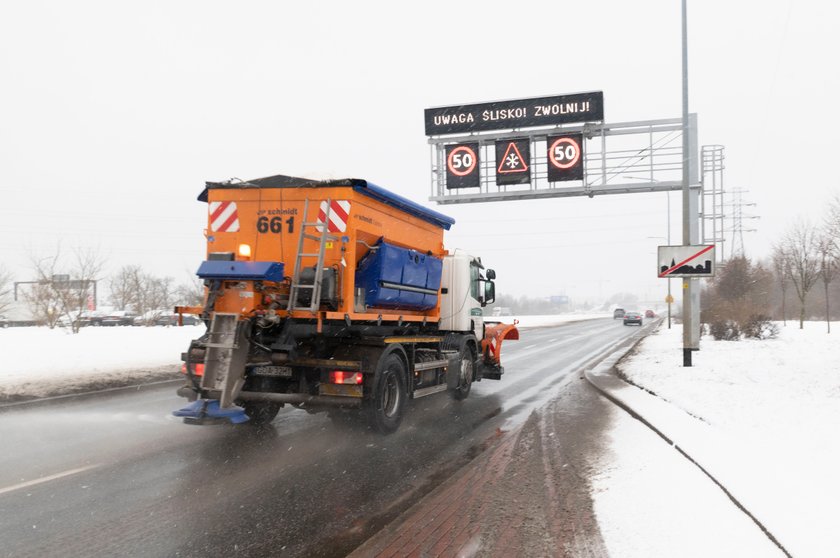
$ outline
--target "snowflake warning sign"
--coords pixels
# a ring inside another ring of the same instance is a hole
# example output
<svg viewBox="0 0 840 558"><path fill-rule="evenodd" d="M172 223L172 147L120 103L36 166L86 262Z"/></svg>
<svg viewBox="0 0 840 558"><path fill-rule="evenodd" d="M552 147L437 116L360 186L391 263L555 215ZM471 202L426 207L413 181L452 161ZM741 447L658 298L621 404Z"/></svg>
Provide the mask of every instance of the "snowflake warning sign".
<svg viewBox="0 0 840 558"><path fill-rule="evenodd" d="M500 185L523 184L530 182L530 140L525 138L499 140L495 142L496 166L496 183Z"/></svg>

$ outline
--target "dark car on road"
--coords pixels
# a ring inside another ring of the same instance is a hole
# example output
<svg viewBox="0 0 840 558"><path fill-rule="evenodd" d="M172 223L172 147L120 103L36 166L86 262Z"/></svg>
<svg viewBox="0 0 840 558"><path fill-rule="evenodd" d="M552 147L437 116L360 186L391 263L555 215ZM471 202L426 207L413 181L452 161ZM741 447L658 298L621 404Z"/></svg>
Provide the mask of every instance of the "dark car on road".
<svg viewBox="0 0 840 558"><path fill-rule="evenodd" d="M137 316L138 315L123 311L116 311L102 318L100 326L130 326L134 325L134 321Z"/></svg>
<svg viewBox="0 0 840 558"><path fill-rule="evenodd" d="M175 313L168 313L160 315L154 322L156 326L179 326L179 315ZM197 316L184 314L181 319L183 325L197 325L202 322Z"/></svg>
<svg viewBox="0 0 840 558"><path fill-rule="evenodd" d="M613 315L613 319L617 319L622 318L625 316L625 310L622 308L616 308L614 311Z"/></svg>
<svg viewBox="0 0 840 558"><path fill-rule="evenodd" d="M637 324L641 327L643 320L641 313L633 311L625 313L623 317L623 325Z"/></svg>
<svg viewBox="0 0 840 558"><path fill-rule="evenodd" d="M78 315L77 322L79 327L85 327L92 326L97 327L102 325L102 322L106 315L101 312L95 311L84 311Z"/></svg>

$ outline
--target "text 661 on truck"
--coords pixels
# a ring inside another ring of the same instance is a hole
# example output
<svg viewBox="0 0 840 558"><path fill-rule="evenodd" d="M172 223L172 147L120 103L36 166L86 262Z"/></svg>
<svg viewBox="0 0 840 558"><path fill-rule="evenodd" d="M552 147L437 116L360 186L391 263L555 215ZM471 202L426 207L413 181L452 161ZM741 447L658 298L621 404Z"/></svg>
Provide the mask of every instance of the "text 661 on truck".
<svg viewBox="0 0 840 558"><path fill-rule="evenodd" d="M207 287L204 307L176 307L178 314L198 314L208 326L205 334L192 342L182 357L186 383L177 392L192 403L174 413L193 423L226 421L259 424L271 422L286 403L309 412L325 411L336 420L359 415L375 430L387 434L397 430L410 400L447 390L457 401L467 398L473 381L502 378L500 354L503 339L519 339L515 325L484 323L481 308L495 299L494 271L483 268L480 258L444 249L443 234L455 220L361 179L317 181L280 175L248 181L209 182L198 200L208 202L207 255L196 273Z"/></svg>

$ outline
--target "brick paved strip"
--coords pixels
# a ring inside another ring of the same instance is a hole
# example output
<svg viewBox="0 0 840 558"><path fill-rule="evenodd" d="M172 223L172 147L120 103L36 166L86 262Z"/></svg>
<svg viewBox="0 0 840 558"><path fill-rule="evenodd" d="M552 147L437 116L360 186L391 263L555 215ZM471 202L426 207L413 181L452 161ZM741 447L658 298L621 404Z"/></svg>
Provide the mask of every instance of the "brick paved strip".
<svg viewBox="0 0 840 558"><path fill-rule="evenodd" d="M522 426L498 438L495 443L351 554L351 558L396 556L425 558L486 557L581 557L592 558L606 556L593 510L588 479L592 471L592 456L603 450L606 404L586 382L569 382L550 403L531 415Z"/></svg>

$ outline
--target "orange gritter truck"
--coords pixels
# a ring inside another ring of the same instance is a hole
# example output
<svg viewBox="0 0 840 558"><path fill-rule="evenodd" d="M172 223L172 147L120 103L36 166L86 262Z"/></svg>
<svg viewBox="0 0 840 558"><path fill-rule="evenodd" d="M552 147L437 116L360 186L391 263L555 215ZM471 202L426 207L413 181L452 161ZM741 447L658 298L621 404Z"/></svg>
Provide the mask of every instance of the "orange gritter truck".
<svg viewBox="0 0 840 558"><path fill-rule="evenodd" d="M500 356L502 340L519 338L515 325L484 322L482 307L495 300L494 270L483 268L480 258L444 249L443 236L455 220L361 179L317 181L280 175L248 181L208 182L198 200L208 202L207 255L197 272L207 288L203 307L176 307L178 314L199 314L208 328L182 355L186 384L177 391L191 403L174 413L191 423L222 422L262 424L272 421L286 403L309 412L325 411L336 421L362 416L373 429L386 434L397 430L410 400L447 390L457 401L467 398L473 381L502 378Z"/></svg>

